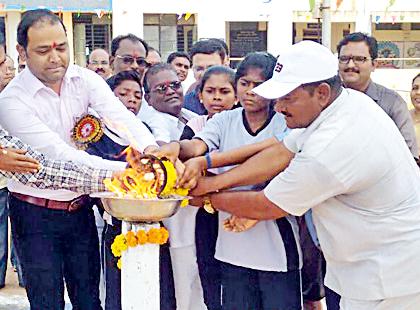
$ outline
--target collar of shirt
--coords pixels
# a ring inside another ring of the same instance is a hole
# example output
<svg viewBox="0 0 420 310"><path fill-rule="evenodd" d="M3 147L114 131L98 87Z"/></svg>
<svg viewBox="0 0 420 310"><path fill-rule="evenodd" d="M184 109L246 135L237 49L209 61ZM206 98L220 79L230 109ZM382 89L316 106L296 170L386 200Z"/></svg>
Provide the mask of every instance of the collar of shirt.
<svg viewBox="0 0 420 310"><path fill-rule="evenodd" d="M23 82L24 82L23 85L25 85L28 92L29 92L30 96L34 97L41 89L50 89L42 83L29 69L23 71L21 74ZM73 65L69 65L69 66L66 71L66 73L64 77L64 81L68 81L76 77L80 77L79 73L74 69Z"/></svg>
<svg viewBox="0 0 420 310"><path fill-rule="evenodd" d="M379 96L377 84L371 81L370 82L368 86L368 87L364 93L368 96L373 100L376 102L381 98Z"/></svg>

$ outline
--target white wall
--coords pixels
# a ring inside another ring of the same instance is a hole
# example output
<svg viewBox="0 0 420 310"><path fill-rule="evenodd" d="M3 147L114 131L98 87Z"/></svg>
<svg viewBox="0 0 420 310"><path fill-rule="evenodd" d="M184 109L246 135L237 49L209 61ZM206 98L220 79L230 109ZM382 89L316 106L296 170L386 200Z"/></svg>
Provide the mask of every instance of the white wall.
<svg viewBox="0 0 420 310"><path fill-rule="evenodd" d="M143 1L118 0L113 2L113 26L114 36L125 33L132 32L143 37L143 14L148 13L174 14L197 13L197 26L198 38L216 37L226 39L226 21L268 21L268 50L277 53L284 47L291 44L292 40L292 6L288 1L278 0L185 0L179 0L175 1L163 0L156 0L148 1L146 6Z"/></svg>

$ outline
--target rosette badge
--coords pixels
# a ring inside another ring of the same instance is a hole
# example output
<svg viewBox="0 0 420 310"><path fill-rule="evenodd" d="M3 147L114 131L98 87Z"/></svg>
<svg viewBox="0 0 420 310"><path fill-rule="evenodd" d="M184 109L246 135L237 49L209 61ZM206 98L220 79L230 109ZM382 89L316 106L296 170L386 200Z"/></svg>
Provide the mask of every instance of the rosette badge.
<svg viewBox="0 0 420 310"><path fill-rule="evenodd" d="M93 143L99 141L102 136L104 132L102 123L100 119L92 115L88 114L80 118L76 123L73 129L72 134L72 139L78 148L83 150L88 147L89 143Z"/></svg>

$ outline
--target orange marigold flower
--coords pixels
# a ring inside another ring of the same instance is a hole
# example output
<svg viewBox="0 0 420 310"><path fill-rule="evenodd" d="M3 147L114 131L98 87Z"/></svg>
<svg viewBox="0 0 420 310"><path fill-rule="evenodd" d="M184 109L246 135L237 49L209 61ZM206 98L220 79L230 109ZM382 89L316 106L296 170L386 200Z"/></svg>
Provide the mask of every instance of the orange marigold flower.
<svg viewBox="0 0 420 310"><path fill-rule="evenodd" d="M160 239L160 229L152 228L148 231L148 241L149 243L158 244Z"/></svg>
<svg viewBox="0 0 420 310"><path fill-rule="evenodd" d="M141 245L143 245L147 243L148 242L148 238L147 233L143 230L139 230L136 235L138 244Z"/></svg>
<svg viewBox="0 0 420 310"><path fill-rule="evenodd" d="M126 235L126 237L127 243L129 247L133 247L137 246L137 239L135 233L131 231L128 231Z"/></svg>

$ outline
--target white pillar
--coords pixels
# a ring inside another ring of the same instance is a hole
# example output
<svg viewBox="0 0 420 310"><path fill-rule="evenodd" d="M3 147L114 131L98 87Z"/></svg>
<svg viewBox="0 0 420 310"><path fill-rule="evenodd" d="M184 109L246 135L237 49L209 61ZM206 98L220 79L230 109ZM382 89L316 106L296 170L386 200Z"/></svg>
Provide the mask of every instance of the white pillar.
<svg viewBox="0 0 420 310"><path fill-rule="evenodd" d="M330 49L331 49L331 9L330 11L331 1L329 0L323 0L322 9L322 44L326 47Z"/></svg>
<svg viewBox="0 0 420 310"><path fill-rule="evenodd" d="M68 40L70 55L70 64L73 64L74 62L74 52L73 33L73 27L72 12L63 12L63 23L65 26Z"/></svg>
<svg viewBox="0 0 420 310"><path fill-rule="evenodd" d="M363 32L369 34L370 36L372 32L371 25L372 21L371 20L371 13L366 0L356 0L356 13L355 32Z"/></svg>
<svg viewBox="0 0 420 310"><path fill-rule="evenodd" d="M85 67L86 65L86 41L85 28L85 24L81 23L76 23L74 27L74 34L73 38L74 46L74 55L75 63L79 65L80 66Z"/></svg>
<svg viewBox="0 0 420 310"><path fill-rule="evenodd" d="M121 300L122 310L136 310L140 309L155 310L160 310L160 297L159 266L159 245L146 243L148 244L140 245L130 248L122 253L121 286ZM124 234L129 230L131 225L131 230L136 233L137 231L142 229L147 231L152 228L160 228L160 223L146 224L130 224L123 221L122 230Z"/></svg>
<svg viewBox="0 0 420 310"><path fill-rule="evenodd" d="M267 50L275 56L281 53L281 51L293 44L293 11L290 5L288 5L282 1L273 2L273 5L269 14L268 19L267 46Z"/></svg>
<svg viewBox="0 0 420 310"><path fill-rule="evenodd" d="M112 19L113 33L113 37L126 34L131 33L143 38L143 25L144 21L143 15L144 11L141 9L144 5L144 1L120 0L116 1L112 1L113 18Z"/></svg>
<svg viewBox="0 0 420 310"><path fill-rule="evenodd" d="M16 11L11 11L13 12L7 12L6 15L5 24L6 44L7 48L6 52L15 62L15 63L17 67L17 63L18 53L16 49L17 41L17 28L19 23L21 19L21 13Z"/></svg>

